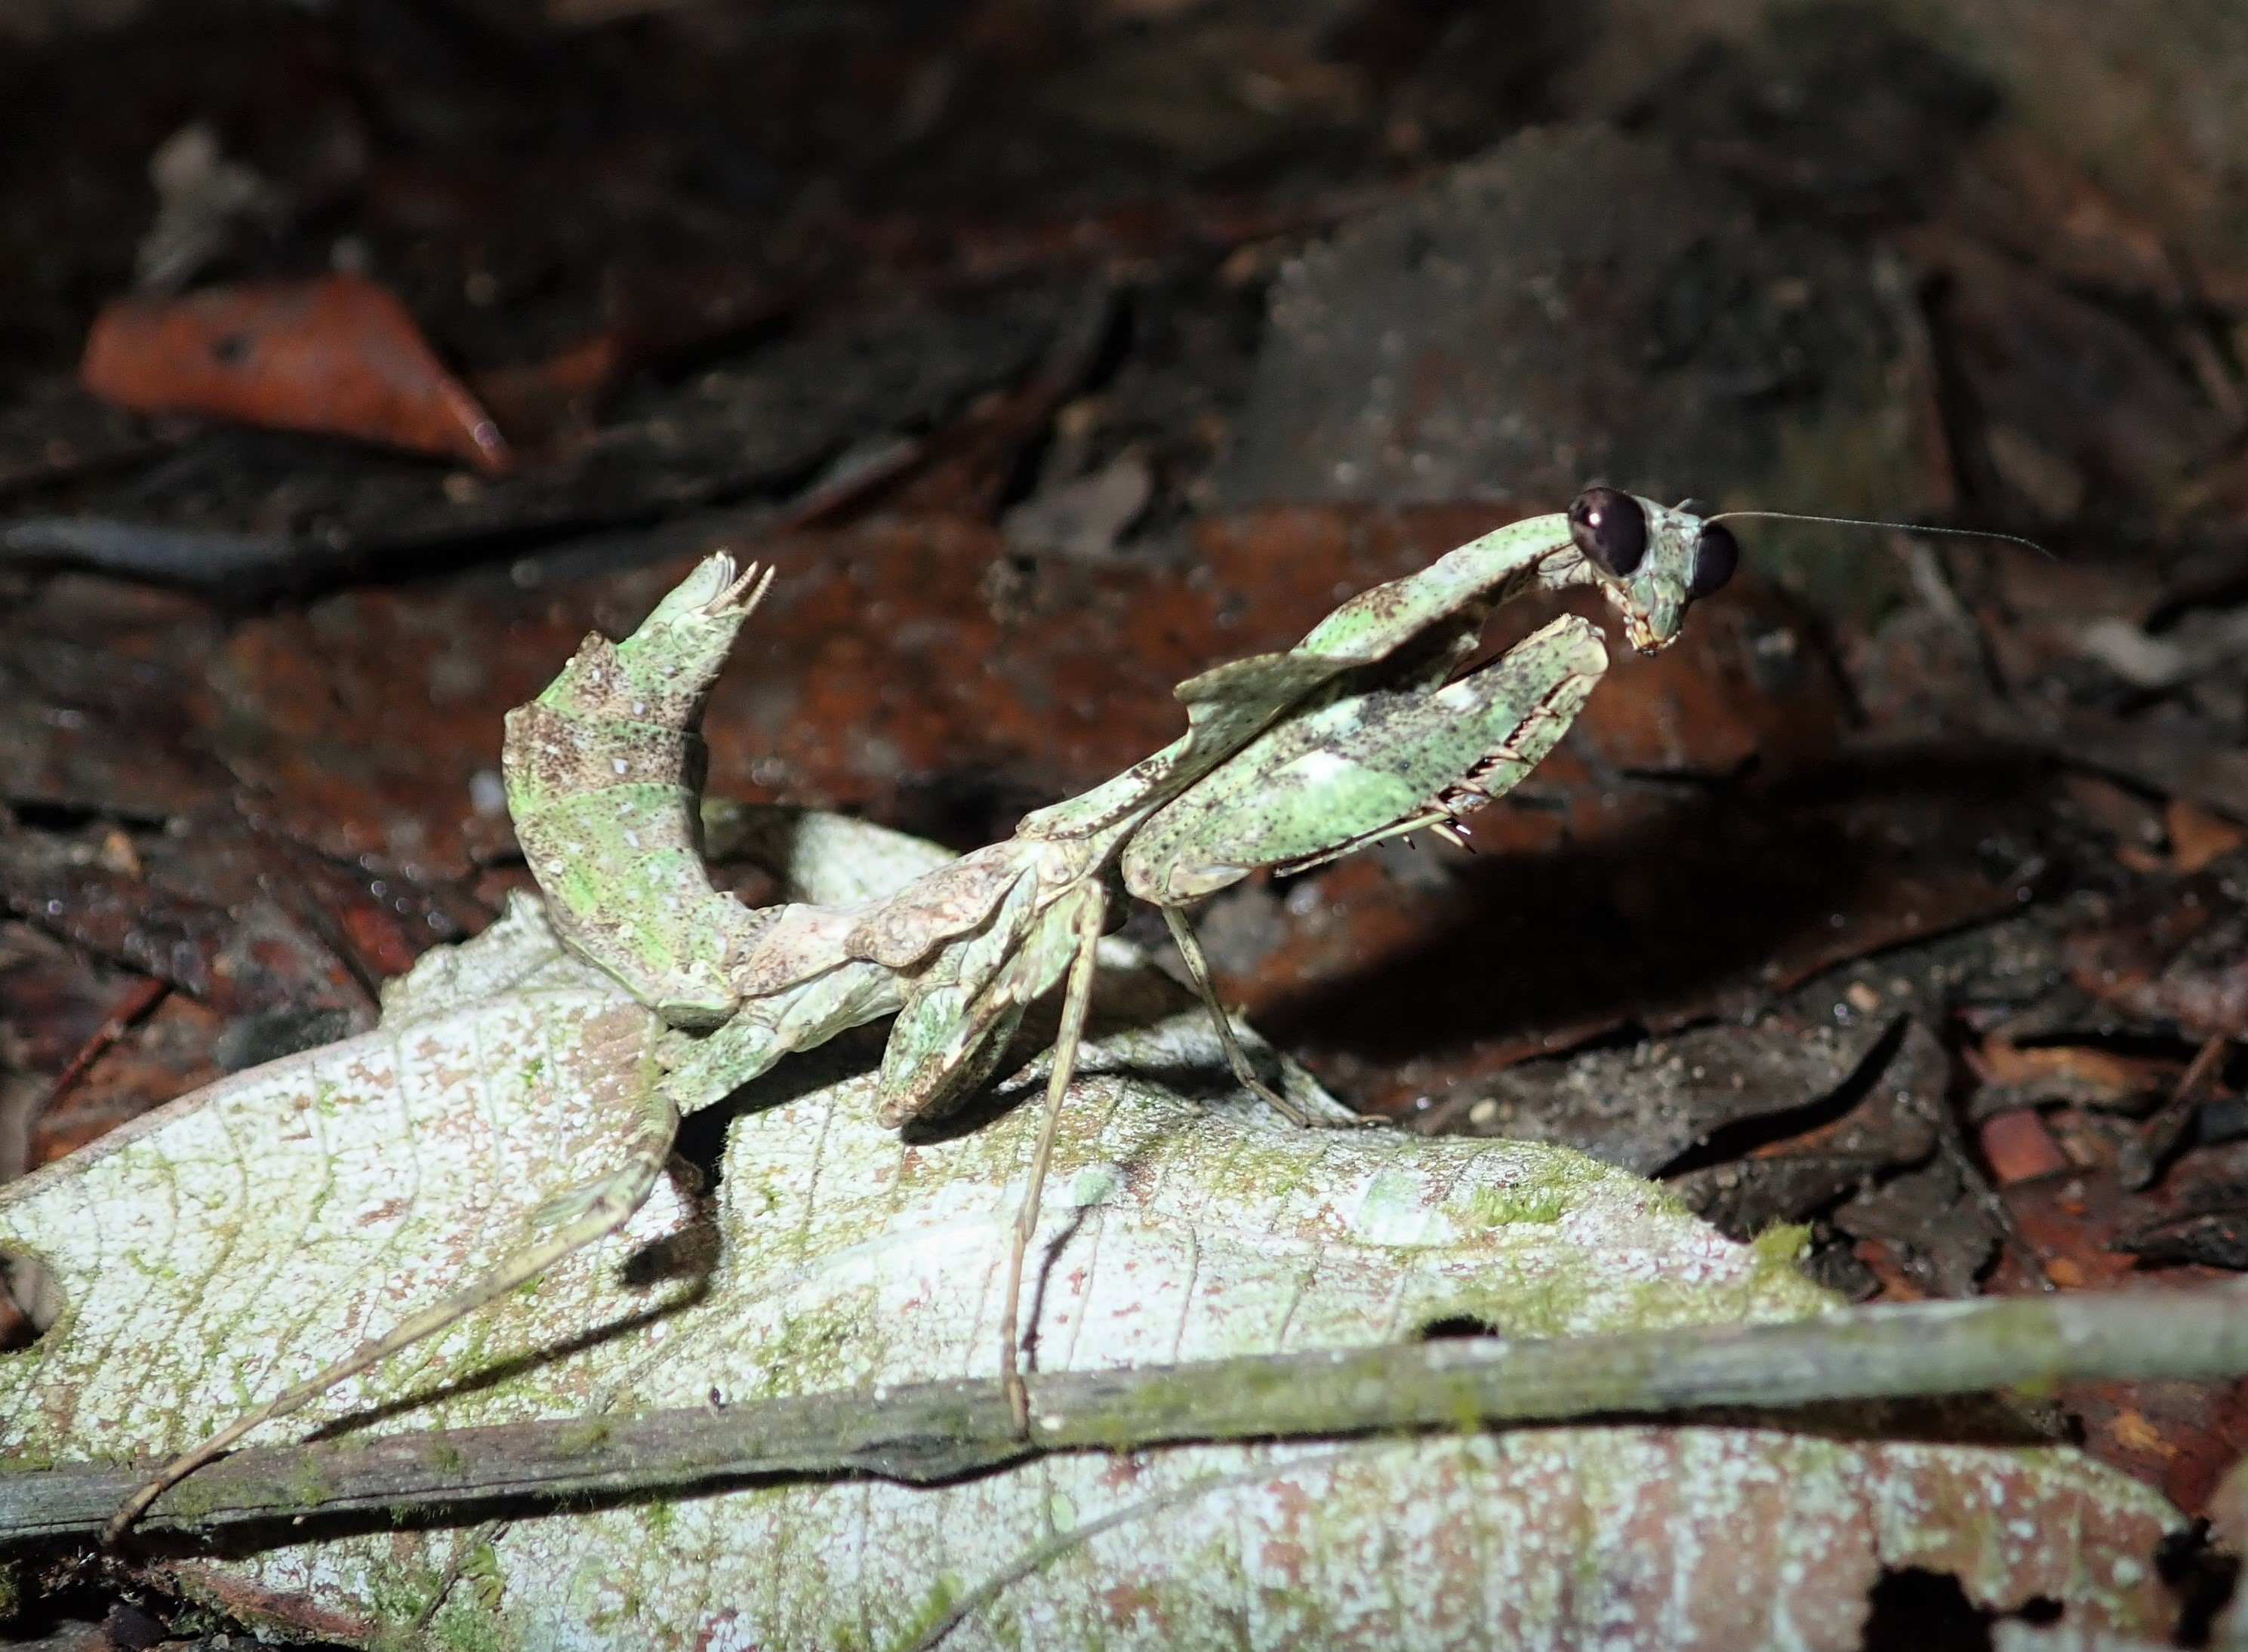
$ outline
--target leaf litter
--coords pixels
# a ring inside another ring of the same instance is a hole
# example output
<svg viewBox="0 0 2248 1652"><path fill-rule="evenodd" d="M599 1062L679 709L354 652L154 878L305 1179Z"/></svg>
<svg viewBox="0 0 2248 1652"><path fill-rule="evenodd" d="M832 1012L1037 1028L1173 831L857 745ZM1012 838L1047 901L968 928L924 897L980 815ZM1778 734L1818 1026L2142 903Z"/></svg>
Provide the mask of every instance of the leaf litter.
<svg viewBox="0 0 2248 1652"><path fill-rule="evenodd" d="M1974 1601L1998 1613L2057 1599L2083 1622L2155 1630L2171 1611L2150 1555L2178 1519L2156 1496L2067 1449L1859 1442L1765 1430L1590 1428L1333 1445L1212 1446L1052 1457L946 1487L872 1481L771 1486L508 1521L284 1544L242 1560L154 1560L146 1573L271 1624L362 1642L429 1620L443 1643L913 1645L963 1605L949 1645L1062 1639L1170 1645L1236 1621L1258 1642L1313 1635L1333 1644L1532 1645L1599 1631L1655 1646L1690 1635L1853 1646L1882 1569L1956 1567ZM0 1195L4 1244L48 1267L64 1307L34 1347L1 1358L12 1456L166 1451L340 1351L520 1230L540 1191L582 1176L627 1116L655 1020L560 952L527 899L479 939L435 952L387 993L385 1026L191 1096ZM1170 990L1170 1014L1102 1029L1066 1125L1039 1329L1042 1363L1075 1368L1381 1341L1463 1316L1513 1335L1802 1316L1829 1302L1773 1249L1727 1242L1637 1178L1537 1143L1304 1135L1232 1090L1214 1041ZM583 1256L496 1309L317 1403L313 1422L381 1430L856 1387L990 1369L995 1273L1031 1110L945 1140L903 1143L873 1124L870 1075L844 1058L734 1121L711 1193L664 1190L627 1232L640 1266Z"/></svg>
<svg viewBox="0 0 2248 1652"><path fill-rule="evenodd" d="M1513 1087L1542 1096L1685 1038L1756 1050L1790 1022L1912 1039L1831 1088L1799 1078L1726 1116L1707 1095L1639 1098L1661 1139L1597 1141L1643 1164L1691 1117L1711 1144L1662 1163L1670 1188L1740 1238L1777 1216L1811 1223L1816 1274L1849 1293L2159 1287L2231 1266L2245 1070L2228 1054L2190 1093L2172 1086L2231 1019L2227 842L2244 810L2238 339L2248 302L2219 111L2242 107L2231 15L2197 2L2150 30L2060 0L2025 30L2015 8L1740 7L1739 31L1689 39L1675 9L1625 0L1603 24L1365 7L1333 27L1208 6L986 19L967 38L899 17L782 38L707 8L501 43L253 11L10 49L9 101L39 154L9 186L38 257L3 271L11 318L0 447L0 775L25 909L45 906L119 834L154 887L224 911L262 888L322 969L279 974L286 1003L224 1020L178 991L99 1052L102 1024L151 979L28 929L0 929L0 1125L37 1160L312 1030L336 959L364 994L432 943L478 928L522 882L488 782L498 719L587 625L629 619L661 573L625 570L818 505L787 571L791 645L733 679L712 730L728 790L861 810L964 848L1169 735L1168 684L1529 508L1540 465L1573 489L1593 446L1669 491L2019 528L2058 553L1774 533L1750 553L1778 581L1600 698L1528 796L1477 822L1487 862L1406 850L1238 896L1206 916L1229 993L1348 1101L1433 1123ZM517 441L527 475L504 485L337 442L117 414L71 384L89 324L151 227L147 163L180 127L185 83L223 157L271 187L257 222L229 220L217 276L254 283L368 261ZM1602 194L1557 155L1605 172L1688 246L1664 277L1573 294L1592 308L1491 340L1556 368L1491 395L1478 351L1439 352L1399 405L1424 442L1362 442L1389 330L1416 348L1458 243L1534 274L1599 250ZM2248 1435L2238 1384L2068 1385L2087 1450L2197 1512ZM1260 392L1266 289L1328 224L1354 245L1395 236L1381 286L1312 293L1367 369L1316 407ZM1144 465L1150 495L1099 558L1004 542L1004 507ZM1324 494L1342 460L1395 478L1360 504L1208 511L1272 440L1253 397L1340 445L1292 454ZM1461 184L1559 196L1529 248L1402 202L1470 154ZM75 563L221 590L325 590L369 571L408 581L241 614L141 584L44 572ZM1093 289L1112 330L1090 354L1041 348L1052 315ZM1927 1638L1917 1595L1881 1584L1869 1631ZM874 450L903 457L835 503L820 470ZM545 542L655 512L656 529ZM1769 267L1785 243L1831 280ZM650 119L611 119L619 85Z"/></svg>

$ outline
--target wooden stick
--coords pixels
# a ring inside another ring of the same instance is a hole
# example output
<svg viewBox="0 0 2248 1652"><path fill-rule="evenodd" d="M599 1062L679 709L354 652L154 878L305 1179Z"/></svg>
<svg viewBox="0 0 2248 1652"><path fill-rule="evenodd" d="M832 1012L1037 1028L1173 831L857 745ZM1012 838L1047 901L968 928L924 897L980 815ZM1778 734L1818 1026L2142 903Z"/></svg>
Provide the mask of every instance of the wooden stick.
<svg viewBox="0 0 2248 1652"><path fill-rule="evenodd" d="M860 1474L920 1483L948 1480L1047 1451L1121 1450L1190 1441L1299 1438L1600 1418L1670 1416L1708 1407L1771 1409L2023 1388L2043 1392L2062 1380L2208 1379L2248 1374L2248 1286L2203 1288L1926 1302L1847 1310L1805 1321L1756 1326L1696 1327L1548 1340L1460 1339L1031 1377L1028 1441L1018 1437L1005 1396L988 1377L821 1393L729 1406L393 1435L235 1452L164 1495L146 1515L145 1528L200 1532L277 1522L284 1536L312 1514L379 1512L397 1520L497 1504L677 1495L773 1477ZM71 1463L0 1474L0 1543L96 1534L150 1466Z"/></svg>

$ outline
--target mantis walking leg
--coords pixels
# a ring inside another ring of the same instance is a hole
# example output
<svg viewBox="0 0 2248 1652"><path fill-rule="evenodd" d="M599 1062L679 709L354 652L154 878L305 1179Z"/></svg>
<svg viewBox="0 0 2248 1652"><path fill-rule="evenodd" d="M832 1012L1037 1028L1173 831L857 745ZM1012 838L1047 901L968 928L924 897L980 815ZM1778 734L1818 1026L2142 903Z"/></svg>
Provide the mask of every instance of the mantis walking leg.
<svg viewBox="0 0 2248 1652"><path fill-rule="evenodd" d="M1044 1183L1051 1163L1062 1105L1073 1077L1090 1004L1097 950L1106 918L1107 892L1096 884L1080 906L1077 924L1078 950L1071 965L1039 1130L1031 1161L1028 1185L1017 1215L1011 1248L1001 1324L1003 1382L1017 1436L1029 1437L1028 1395L1021 1369L1021 1340L1018 1335L1019 1300L1026 1259L1035 1236Z"/></svg>
<svg viewBox="0 0 2248 1652"><path fill-rule="evenodd" d="M1227 1060L1238 1082L1296 1124L1308 1129L1322 1122L1275 1089L1264 1083L1256 1073L1238 1040L1229 1014L1217 996L1206 957L1183 911L1166 905L1159 908L1184 961L1191 981L1211 1020ZM1381 1122L1368 1119L1351 1122L1370 1123Z"/></svg>

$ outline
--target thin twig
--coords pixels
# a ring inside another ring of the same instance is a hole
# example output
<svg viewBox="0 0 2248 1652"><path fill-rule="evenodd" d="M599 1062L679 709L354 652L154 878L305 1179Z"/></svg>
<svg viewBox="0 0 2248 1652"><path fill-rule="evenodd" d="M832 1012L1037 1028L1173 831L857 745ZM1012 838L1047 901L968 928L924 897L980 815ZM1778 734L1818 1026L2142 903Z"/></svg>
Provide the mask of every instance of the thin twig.
<svg viewBox="0 0 2248 1652"><path fill-rule="evenodd" d="M39 1103L34 1116L44 1115L72 1091L99 1059L134 1026L152 1012L170 990L169 982L151 976L136 982L101 1025L88 1037L51 1084Z"/></svg>
<svg viewBox="0 0 2248 1652"><path fill-rule="evenodd" d="M2214 1079L2220 1075L2232 1044L2229 1036L2218 1034L2205 1041L2163 1104L2143 1123L2135 1137L2127 1141L2119 1155L2118 1173L2124 1188L2140 1191L2157 1181L2184 1142L2186 1132Z"/></svg>
<svg viewBox="0 0 2248 1652"><path fill-rule="evenodd" d="M1747 1327L1700 1327L1545 1340L1465 1339L1037 1376L1031 1383L1031 1439L1018 1439L998 1383L985 1378L821 1393L730 1406L410 1433L241 1451L214 1463L155 1503L145 1526L202 1532L326 1513L379 1512L394 1519L535 1500L668 1496L755 1479L856 1473L922 1484L953 1479L1045 1451L1121 1450L1182 1442L1317 1437L1599 1417L1661 1416L1712 1407L1774 1409L1821 1403L2032 1389L2072 1380L2205 1379L2248 1374L2248 1287L2228 1285L2198 1289L1926 1302L1846 1310L1806 1321ZM0 1542L93 1535L147 1474L147 1465L79 1463L0 1474Z"/></svg>

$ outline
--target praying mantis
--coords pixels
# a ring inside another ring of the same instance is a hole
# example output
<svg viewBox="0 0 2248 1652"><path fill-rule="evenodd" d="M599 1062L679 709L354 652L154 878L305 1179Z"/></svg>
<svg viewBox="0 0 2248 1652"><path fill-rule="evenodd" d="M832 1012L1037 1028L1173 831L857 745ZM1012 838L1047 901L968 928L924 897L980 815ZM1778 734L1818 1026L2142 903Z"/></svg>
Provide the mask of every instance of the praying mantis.
<svg viewBox="0 0 2248 1652"><path fill-rule="evenodd" d="M1630 645L1650 654L1676 640L1689 608L1730 580L1739 550L1721 522L1607 488L1591 488L1566 509L1501 528L1340 605L1292 648L1222 665L1178 686L1189 727L1175 742L1089 791L1024 817L1013 836L930 870L893 895L842 909L798 903L752 910L711 884L701 837L702 710L733 643L773 577L720 551L704 559L621 644L591 636L545 692L508 716L503 768L517 836L563 943L658 1014L668 1028L626 1149L613 1171L545 1200L534 1220L539 1235L442 1299L173 1459L123 1505L109 1530L117 1537L163 1492L256 1428L483 1307L623 1225L655 1189L683 1116L719 1101L781 1060L867 1022L894 1015L878 1076L878 1120L888 1128L942 1117L990 1079L1030 1005L1061 985L1063 1009L1027 1184L1013 1228L1000 1329L1002 1378L1018 1434L1029 1430L1018 1302L1059 1117L1084 1035L1100 941L1120 890L1160 909L1239 1081L1301 1125L1317 1122L1258 1079L1219 1000L1185 909L1262 869L1293 873L1415 829L1456 835L1460 817L1514 788L1565 734L1608 663L1599 627L1577 615L1558 618L1495 659L1463 672L1492 610L1533 588L1592 587L1615 610Z"/></svg>

